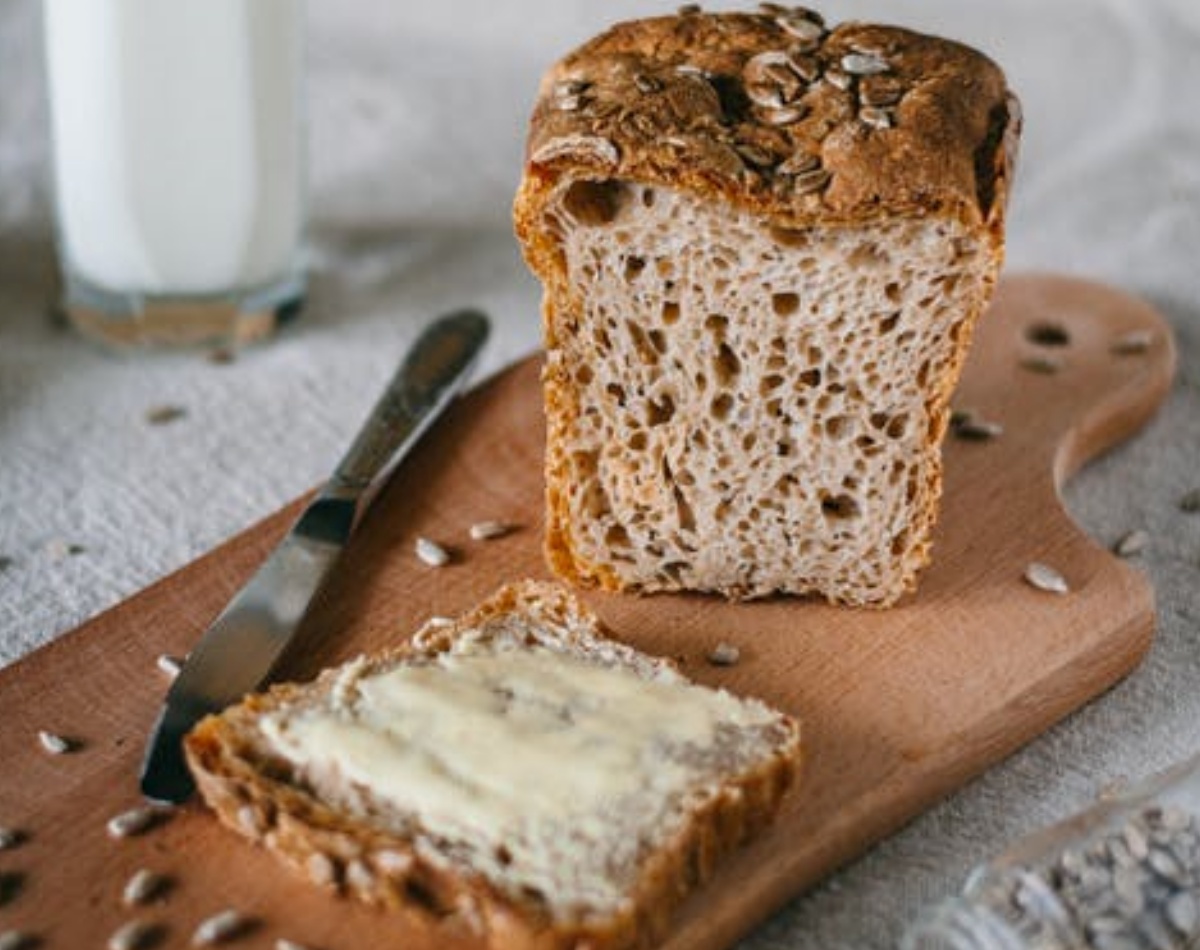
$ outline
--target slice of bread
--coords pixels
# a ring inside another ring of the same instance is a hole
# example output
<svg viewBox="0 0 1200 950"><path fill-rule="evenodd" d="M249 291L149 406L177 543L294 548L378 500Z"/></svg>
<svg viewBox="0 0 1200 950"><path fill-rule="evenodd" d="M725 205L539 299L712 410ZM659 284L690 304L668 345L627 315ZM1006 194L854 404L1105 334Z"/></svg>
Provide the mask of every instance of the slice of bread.
<svg viewBox="0 0 1200 950"><path fill-rule="evenodd" d="M650 946L665 934L674 907L710 874L717 859L771 820L799 764L799 728L794 721L759 702L690 683L667 661L647 656L605 637L595 617L557 585L526 582L503 588L485 603L453 623L425 626L407 646L326 671L308 685L279 685L197 725L186 741L186 754L202 795L229 827L265 845L314 882L471 934L483 947L609 950Z"/></svg>
<svg viewBox="0 0 1200 950"><path fill-rule="evenodd" d="M513 220L527 261L544 284L547 550L550 567L568 581L615 590L708 590L734 597L813 593L844 604L886 606L913 588L928 555L941 487L940 442L975 321L989 300L1003 256L1004 216L1020 112L999 68L982 54L955 43L897 28L849 23L831 29L812 11L763 3L763 13L685 14L620 24L568 55L547 73L535 108Z"/></svg>

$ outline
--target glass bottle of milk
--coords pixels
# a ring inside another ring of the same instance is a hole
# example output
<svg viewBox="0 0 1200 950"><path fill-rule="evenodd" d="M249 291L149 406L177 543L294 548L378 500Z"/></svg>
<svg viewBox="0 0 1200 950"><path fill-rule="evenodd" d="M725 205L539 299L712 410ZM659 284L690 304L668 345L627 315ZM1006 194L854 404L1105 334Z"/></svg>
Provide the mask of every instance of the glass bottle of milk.
<svg viewBox="0 0 1200 950"><path fill-rule="evenodd" d="M297 0L43 0L59 250L68 318L86 334L114 344L235 344L263 337L298 307L305 286L300 257L303 222L302 63L303 8Z"/></svg>

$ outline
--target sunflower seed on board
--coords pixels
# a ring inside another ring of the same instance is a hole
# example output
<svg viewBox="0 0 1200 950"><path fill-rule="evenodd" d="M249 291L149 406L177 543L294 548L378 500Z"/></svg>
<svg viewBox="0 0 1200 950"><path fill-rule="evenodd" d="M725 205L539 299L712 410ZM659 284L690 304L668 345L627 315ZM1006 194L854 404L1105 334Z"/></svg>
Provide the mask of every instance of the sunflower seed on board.
<svg viewBox="0 0 1200 950"><path fill-rule="evenodd" d="M274 950L309 950L309 948L305 945L286 938L278 938L274 945Z"/></svg>
<svg viewBox="0 0 1200 950"><path fill-rule="evenodd" d="M430 539L420 536L415 543L415 554L422 562L431 567L443 567L450 563L450 554L445 548Z"/></svg>
<svg viewBox="0 0 1200 950"><path fill-rule="evenodd" d="M183 659L169 654L161 654L156 659L156 665L158 669L172 679L178 676L182 669L183 663Z"/></svg>
<svg viewBox="0 0 1200 950"><path fill-rule="evenodd" d="M721 641L707 655L708 662L712 665L726 667L736 665L740 659L740 651L735 645Z"/></svg>
<svg viewBox="0 0 1200 950"><path fill-rule="evenodd" d="M1151 330L1136 330L1124 334L1116 338L1111 345L1111 351L1118 355L1134 355L1147 352L1153 343L1154 335Z"/></svg>
<svg viewBox="0 0 1200 950"><path fill-rule="evenodd" d="M122 897L123 903L131 907L147 903L165 889L167 882L167 878L148 869L143 868L136 871L126 884L123 890Z"/></svg>
<svg viewBox="0 0 1200 950"><path fill-rule="evenodd" d="M52 755L61 755L69 753L74 750L75 744L70 740L60 735L44 730L40 730L37 735L38 741L44 751Z"/></svg>
<svg viewBox="0 0 1200 950"><path fill-rule="evenodd" d="M993 440L1003 434L1003 427L998 423L972 418L968 418L953 427L954 434L961 440L979 442Z"/></svg>
<svg viewBox="0 0 1200 950"><path fill-rule="evenodd" d="M0 851L10 850L19 846L25 840L25 836L20 830L12 828L0 827Z"/></svg>
<svg viewBox="0 0 1200 950"><path fill-rule="evenodd" d="M1025 370L1046 375L1051 375L1060 371L1063 365L1062 361L1055 357L1037 354L1023 357L1018 364Z"/></svg>
<svg viewBox="0 0 1200 950"><path fill-rule="evenodd" d="M511 533L512 526L501 521L488 520L472 524L469 530L469 535L472 540L479 541L496 539Z"/></svg>
<svg viewBox="0 0 1200 950"><path fill-rule="evenodd" d="M1053 568L1041 562L1031 562L1026 568L1023 575L1026 582L1037 589L1047 592L1058 594L1067 594L1070 589L1063 575Z"/></svg>
<svg viewBox="0 0 1200 950"><path fill-rule="evenodd" d="M28 933L16 930L7 930L0 932L0 950L30 950L37 945L36 938Z"/></svg>
<svg viewBox="0 0 1200 950"><path fill-rule="evenodd" d="M1148 547L1150 540L1149 534L1145 530L1135 529L1125 533L1115 544L1112 551L1121 557L1131 557L1141 553Z"/></svg>
<svg viewBox="0 0 1200 950"><path fill-rule="evenodd" d="M119 927L110 937L107 943L108 950L140 950L151 945L152 939L156 937L159 929L155 925L139 920L131 920Z"/></svg>
<svg viewBox="0 0 1200 950"><path fill-rule="evenodd" d="M19 872L0 872L0 908L13 902L22 891L25 881L24 875Z"/></svg>
<svg viewBox="0 0 1200 950"><path fill-rule="evenodd" d="M232 940L250 929L255 921L237 910L230 908L208 917L199 924L191 937L192 946L209 946Z"/></svg>
<svg viewBox="0 0 1200 950"><path fill-rule="evenodd" d="M172 811L164 806L152 805L143 805L129 809L110 818L106 824L106 829L110 838L119 839L140 835L170 816Z"/></svg>

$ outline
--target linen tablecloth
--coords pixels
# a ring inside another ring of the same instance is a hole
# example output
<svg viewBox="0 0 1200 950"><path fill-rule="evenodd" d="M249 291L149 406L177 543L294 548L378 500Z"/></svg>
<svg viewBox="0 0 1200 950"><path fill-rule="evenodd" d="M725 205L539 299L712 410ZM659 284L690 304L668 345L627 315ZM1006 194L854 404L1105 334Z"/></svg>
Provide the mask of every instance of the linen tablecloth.
<svg viewBox="0 0 1200 950"><path fill-rule="evenodd" d="M310 0L308 31L312 290L304 316L274 340L217 366L196 353L112 356L84 342L51 317L55 290L45 113L37 0L0 0L0 662L11 661L197 556L322 479L423 320L447 306L470 302L490 310L499 328L483 369L493 371L538 345L538 289L522 264L507 222L527 115L540 71L559 54L613 20L672 8L650 0L584 4L581 0L465 0L419 4ZM744 943L748 950L889 946L920 905L957 887L969 867L1014 837L1084 806L1103 786L1165 766L1200 746L1200 516L1181 513L1179 499L1200 484L1200 7L1194 0L1010 0L1004 4L947 0L831 3L831 16L898 22L966 40L999 60L1025 104L1026 132L1011 214L1008 267L1066 272L1106 281L1150 300L1173 322L1182 354L1178 380L1166 408L1140 436L1083 471L1067 490L1070 510L1095 538L1107 544L1132 528L1145 528L1152 542L1139 561L1157 588L1160 631L1149 658L1128 680L790 906ZM167 404L185 413L168 425L148 425L147 411Z"/></svg>

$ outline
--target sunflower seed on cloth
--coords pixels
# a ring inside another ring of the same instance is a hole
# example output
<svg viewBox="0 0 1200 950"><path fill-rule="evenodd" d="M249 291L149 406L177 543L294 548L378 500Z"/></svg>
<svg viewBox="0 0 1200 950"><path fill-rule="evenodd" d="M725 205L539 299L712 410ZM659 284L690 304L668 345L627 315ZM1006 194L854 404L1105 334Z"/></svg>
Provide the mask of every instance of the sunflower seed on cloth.
<svg viewBox="0 0 1200 950"><path fill-rule="evenodd" d="M256 921L237 910L230 908L208 917L199 924L191 937L192 946L210 946L235 939L251 929Z"/></svg>
<svg viewBox="0 0 1200 950"><path fill-rule="evenodd" d="M419 537L415 544L415 554L425 564L432 567L442 567L447 565L451 559L448 551L438 543L424 537Z"/></svg>
<svg viewBox="0 0 1200 950"><path fill-rule="evenodd" d="M107 944L108 950L141 950L152 945L159 937L161 927L141 920L131 920L124 924L111 935Z"/></svg>
<svg viewBox="0 0 1200 950"><path fill-rule="evenodd" d="M187 413L183 407L172 405L161 405L152 407L146 411L145 420L149 425L165 425L183 418Z"/></svg>
<svg viewBox="0 0 1200 950"><path fill-rule="evenodd" d="M709 652L707 658L709 663L715 666L732 666L737 664L740 658L740 650L734 645L724 642L720 642Z"/></svg>
<svg viewBox="0 0 1200 950"><path fill-rule="evenodd" d="M1186 513L1200 513L1200 488L1196 488L1186 493L1179 501L1179 509Z"/></svg>
<svg viewBox="0 0 1200 950"><path fill-rule="evenodd" d="M1051 593L1064 594L1069 593L1069 587L1063 575L1055 569L1041 562L1032 562L1026 568L1023 576L1026 582L1037 589Z"/></svg>
<svg viewBox="0 0 1200 950"><path fill-rule="evenodd" d="M169 817L172 813L169 808L155 805L144 805L135 807L110 818L106 825L107 834L112 838L120 839L139 835Z"/></svg>
<svg viewBox="0 0 1200 950"><path fill-rule="evenodd" d="M83 545L66 541L60 538L54 538L47 542L44 548L47 557L54 563L59 563L71 557L84 553L86 549Z"/></svg>
<svg viewBox="0 0 1200 950"><path fill-rule="evenodd" d="M1148 547L1150 540L1149 534L1141 529L1134 529L1125 534L1115 543L1113 550L1119 557L1131 557L1141 553Z"/></svg>
<svg viewBox="0 0 1200 950"><path fill-rule="evenodd" d="M31 950L40 943L32 934L16 930L7 930L0 932L0 950Z"/></svg>
<svg viewBox="0 0 1200 950"><path fill-rule="evenodd" d="M165 889L167 882L167 878L148 869L143 868L138 870L129 880L124 887L122 897L124 903L128 906L133 906L145 904Z"/></svg>
<svg viewBox="0 0 1200 950"><path fill-rule="evenodd" d="M52 755L62 755L72 752L76 746L72 741L60 735L44 730L40 730L37 735L38 741L44 751Z"/></svg>
<svg viewBox="0 0 1200 950"><path fill-rule="evenodd" d="M483 521L470 525L469 535L472 540L479 541L499 538L511 532L512 526L500 521Z"/></svg>

